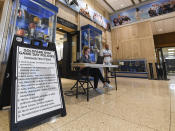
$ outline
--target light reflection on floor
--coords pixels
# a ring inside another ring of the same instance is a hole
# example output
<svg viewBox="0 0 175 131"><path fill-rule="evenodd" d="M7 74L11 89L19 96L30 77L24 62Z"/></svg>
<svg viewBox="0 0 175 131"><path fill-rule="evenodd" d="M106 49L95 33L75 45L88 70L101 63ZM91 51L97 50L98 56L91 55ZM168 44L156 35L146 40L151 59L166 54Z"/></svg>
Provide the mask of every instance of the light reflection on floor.
<svg viewBox="0 0 175 131"><path fill-rule="evenodd" d="M149 80L144 79L122 78L118 78L118 92L114 89L111 90L103 89L101 84L100 89L104 91L104 94L99 94L93 90L90 91L91 96L89 102L86 101L86 96L80 95L78 99L75 98L75 96L65 96L65 100L67 112L67 116L63 118L59 117L53 119L49 122L33 128L29 131L175 131L175 76L169 76L171 80L167 81ZM4 111L0 111L0 131L9 131L9 126L8 122L9 120L8 115L8 111L6 110ZM62 83L64 91L69 91L72 86L75 82L70 80L63 79ZM112 82L113 87L115 82Z"/></svg>

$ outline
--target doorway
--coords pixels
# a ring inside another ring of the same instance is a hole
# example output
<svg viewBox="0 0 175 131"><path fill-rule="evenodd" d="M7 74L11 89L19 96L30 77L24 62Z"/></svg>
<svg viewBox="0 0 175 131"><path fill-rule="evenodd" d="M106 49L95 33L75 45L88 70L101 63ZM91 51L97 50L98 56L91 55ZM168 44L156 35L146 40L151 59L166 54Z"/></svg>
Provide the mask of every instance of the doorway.
<svg viewBox="0 0 175 131"><path fill-rule="evenodd" d="M163 70L166 70L166 74L169 75L175 75L175 47L162 47L164 48L159 48L155 49L157 50L157 61L161 66L164 62L165 64L165 69Z"/></svg>
<svg viewBox="0 0 175 131"><path fill-rule="evenodd" d="M61 32L62 31L57 31L56 34L56 45L57 53L58 61L61 61L63 58L63 52L64 42L68 41L67 40L67 33Z"/></svg>
<svg viewBox="0 0 175 131"><path fill-rule="evenodd" d="M175 47L166 47L168 48L164 48L162 49L164 58L165 59L167 71L168 75L175 75Z"/></svg>
<svg viewBox="0 0 175 131"><path fill-rule="evenodd" d="M77 28L71 28L70 24L69 22L69 27L67 26L62 23L57 23L56 40L56 45L58 60L59 64L60 72L62 78L67 78L71 77L72 68L71 67L71 63L77 61L77 55L79 44L79 31L78 33ZM65 23L64 24L66 23L68 22L63 22Z"/></svg>

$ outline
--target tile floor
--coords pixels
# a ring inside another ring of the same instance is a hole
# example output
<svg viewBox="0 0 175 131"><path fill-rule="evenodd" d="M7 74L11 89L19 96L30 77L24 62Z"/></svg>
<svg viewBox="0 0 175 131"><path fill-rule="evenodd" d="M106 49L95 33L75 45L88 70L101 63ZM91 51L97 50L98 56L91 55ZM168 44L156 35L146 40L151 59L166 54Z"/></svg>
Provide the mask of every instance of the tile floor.
<svg viewBox="0 0 175 131"><path fill-rule="evenodd" d="M99 94L93 90L90 91L91 97L89 102L86 101L86 96L80 95L78 99L75 98L75 96L65 96L65 100L67 112L67 116L63 118L59 117L43 124L39 126L29 129L29 131L175 131L175 77L171 76L171 80L167 81L159 81L142 79L124 78L118 78L118 92L114 89L110 90L105 89L103 94ZM0 111L0 131L9 131L9 121L8 110ZM75 82L70 80L62 79L63 91L68 91ZM102 85L99 86L102 87Z"/></svg>

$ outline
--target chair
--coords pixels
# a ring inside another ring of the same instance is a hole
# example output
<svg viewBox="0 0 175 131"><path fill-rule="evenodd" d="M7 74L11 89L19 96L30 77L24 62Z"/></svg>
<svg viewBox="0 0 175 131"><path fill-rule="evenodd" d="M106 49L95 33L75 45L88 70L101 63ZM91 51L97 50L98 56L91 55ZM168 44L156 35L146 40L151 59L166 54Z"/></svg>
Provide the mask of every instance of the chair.
<svg viewBox="0 0 175 131"><path fill-rule="evenodd" d="M91 82L93 80L92 77L91 78L87 72L87 75L85 75L81 74L80 69L79 67L75 67L74 70L75 68L75 72L76 74L75 79L77 80L73 87L71 89L72 91L75 87L76 89L76 98L78 98L79 92L79 88L82 88L84 92L85 93L82 93L87 95L87 101L89 101L89 90L90 88L94 88ZM87 88L84 88L84 85L87 84Z"/></svg>

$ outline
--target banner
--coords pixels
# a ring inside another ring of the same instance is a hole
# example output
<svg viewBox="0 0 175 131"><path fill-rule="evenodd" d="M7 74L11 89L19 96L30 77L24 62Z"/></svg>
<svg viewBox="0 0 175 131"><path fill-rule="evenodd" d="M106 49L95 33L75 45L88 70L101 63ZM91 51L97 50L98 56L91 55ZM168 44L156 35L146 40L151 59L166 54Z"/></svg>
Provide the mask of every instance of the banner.
<svg viewBox="0 0 175 131"><path fill-rule="evenodd" d="M107 30L110 30L110 21L106 19L99 13L85 3L84 0L58 0L62 3L66 5L74 10L79 13L88 18L94 22L98 24Z"/></svg>
<svg viewBox="0 0 175 131"><path fill-rule="evenodd" d="M111 22L113 27L127 24L132 23L143 20L158 16L165 14L170 13L174 11L175 11L175 0L158 0L153 2L134 8L121 12L115 14L110 17L111 18Z"/></svg>

